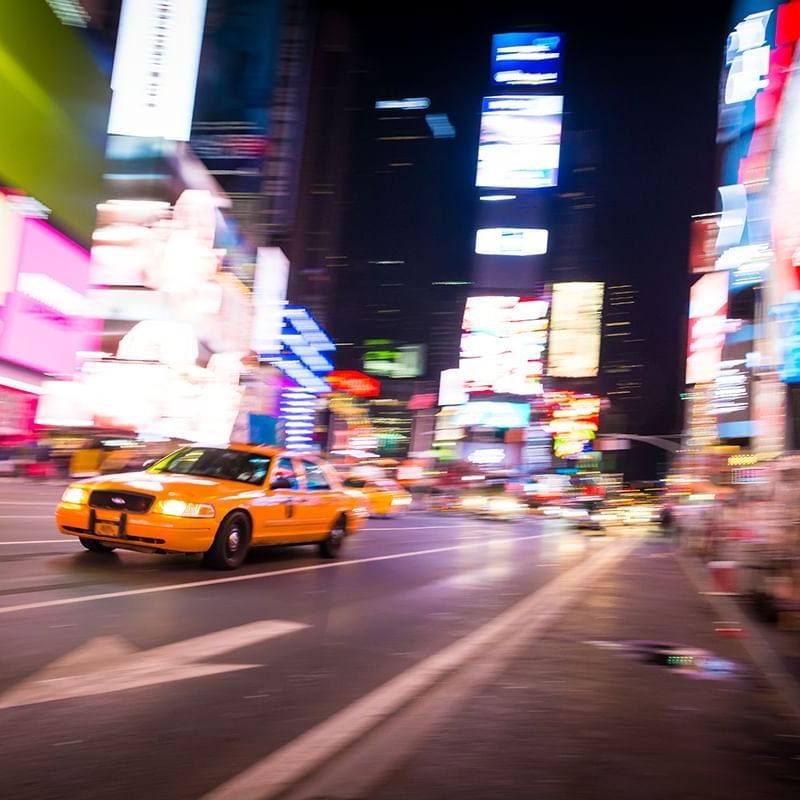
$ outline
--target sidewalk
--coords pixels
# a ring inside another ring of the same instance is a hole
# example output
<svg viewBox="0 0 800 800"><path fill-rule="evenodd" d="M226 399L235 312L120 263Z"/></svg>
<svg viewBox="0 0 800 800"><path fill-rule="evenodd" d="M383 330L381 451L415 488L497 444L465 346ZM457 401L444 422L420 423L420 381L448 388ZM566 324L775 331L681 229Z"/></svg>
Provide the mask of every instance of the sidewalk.
<svg viewBox="0 0 800 800"><path fill-rule="evenodd" d="M664 543L648 541L586 592L581 601L544 636L526 648L505 673L419 743L415 755L370 795L371 800L446 800L584 799L647 800L778 800L800 798L800 721L789 714L749 657L741 639L725 637L716 631L720 621ZM642 645L627 647L622 644L634 640L674 644L709 652L710 660L689 649L670 652ZM693 660L692 664L669 666L667 661Z"/></svg>

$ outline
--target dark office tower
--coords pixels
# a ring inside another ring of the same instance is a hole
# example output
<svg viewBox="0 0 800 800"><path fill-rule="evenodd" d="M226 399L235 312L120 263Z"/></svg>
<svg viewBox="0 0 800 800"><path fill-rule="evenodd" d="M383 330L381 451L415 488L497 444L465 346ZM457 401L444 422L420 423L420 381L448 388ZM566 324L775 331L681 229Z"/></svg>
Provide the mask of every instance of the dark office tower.
<svg viewBox="0 0 800 800"><path fill-rule="evenodd" d="M395 20L390 36L386 34L386 21L373 18L359 21L359 73L353 110L353 139L345 237L347 259L336 285L336 311L333 328L336 340L353 345L338 348L337 359L342 366L361 369L367 353L376 349L374 340L381 340L380 351L425 345L425 362L419 377L438 381L439 369L457 366L459 329L473 248L468 236L473 212L474 152L477 121L470 103L475 72L482 68L459 53L451 62L441 57L440 29ZM402 368L403 381L414 380ZM384 383L384 391L401 390ZM408 43L414 42L413 58L408 51Z"/></svg>
<svg viewBox="0 0 800 800"><path fill-rule="evenodd" d="M547 274L553 281L602 280L606 278L600 247L598 213L598 186L600 182L601 156L597 131L565 131L562 137L562 143L559 192L553 203L551 241L551 267Z"/></svg>
<svg viewBox="0 0 800 800"><path fill-rule="evenodd" d="M332 296L337 273L345 262L341 241L345 204L345 176L348 162L351 108L355 81L353 35L349 21L337 12L322 10L315 22L312 57L304 68L310 79L305 117L305 130L298 167L295 200L284 233L277 232L274 242L282 246L291 263L289 299L294 304L305 306L325 328L330 324ZM292 191L291 182L286 190Z"/></svg>
<svg viewBox="0 0 800 800"><path fill-rule="evenodd" d="M602 351L600 381L603 394L609 399L610 403L604 428L610 432L625 433L641 433L646 422L643 387L645 370L643 360L646 341L639 335L640 326L638 318L638 291L632 284L608 284L606 291L606 300L603 318Z"/></svg>

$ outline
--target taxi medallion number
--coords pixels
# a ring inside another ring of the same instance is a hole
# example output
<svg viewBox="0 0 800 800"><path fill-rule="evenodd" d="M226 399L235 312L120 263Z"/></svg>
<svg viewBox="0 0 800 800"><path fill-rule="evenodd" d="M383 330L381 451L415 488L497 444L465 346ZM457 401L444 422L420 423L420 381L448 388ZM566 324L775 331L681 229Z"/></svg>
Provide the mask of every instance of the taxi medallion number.
<svg viewBox="0 0 800 800"><path fill-rule="evenodd" d="M97 522L95 528L96 533L100 535L111 536L118 536L118 527L115 523L101 522Z"/></svg>

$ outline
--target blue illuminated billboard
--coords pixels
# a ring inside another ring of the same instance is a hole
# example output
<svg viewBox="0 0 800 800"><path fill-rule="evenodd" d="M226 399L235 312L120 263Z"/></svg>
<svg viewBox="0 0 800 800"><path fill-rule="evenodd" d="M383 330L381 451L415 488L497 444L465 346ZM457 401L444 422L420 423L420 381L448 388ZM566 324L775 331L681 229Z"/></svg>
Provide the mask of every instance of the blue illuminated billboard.
<svg viewBox="0 0 800 800"><path fill-rule="evenodd" d="M466 427L514 428L526 428L530 421L530 405L526 403L519 403L500 401L472 401L465 404L458 409L456 421L459 426Z"/></svg>
<svg viewBox="0 0 800 800"><path fill-rule="evenodd" d="M556 33L528 33L496 33L492 38L491 81L495 85L540 86L553 85L559 82L560 76L563 36Z"/></svg>
<svg viewBox="0 0 800 800"><path fill-rule="evenodd" d="M557 186L562 123L563 97L554 95L508 95L484 97L480 129L476 186L483 188L506 188L529 189L552 187Z"/></svg>

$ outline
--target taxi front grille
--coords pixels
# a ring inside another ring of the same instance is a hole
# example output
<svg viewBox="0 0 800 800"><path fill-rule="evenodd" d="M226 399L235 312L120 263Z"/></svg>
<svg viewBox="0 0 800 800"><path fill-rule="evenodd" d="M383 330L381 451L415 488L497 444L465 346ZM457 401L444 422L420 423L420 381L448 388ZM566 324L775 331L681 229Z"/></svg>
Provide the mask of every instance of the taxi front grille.
<svg viewBox="0 0 800 800"><path fill-rule="evenodd" d="M100 490L96 490L91 493L89 500L89 506L93 508L113 510L121 512L136 513L147 513L153 505L155 497L150 495L128 492L119 492Z"/></svg>

